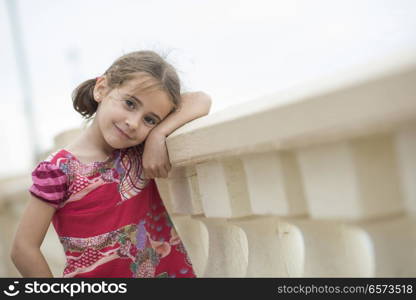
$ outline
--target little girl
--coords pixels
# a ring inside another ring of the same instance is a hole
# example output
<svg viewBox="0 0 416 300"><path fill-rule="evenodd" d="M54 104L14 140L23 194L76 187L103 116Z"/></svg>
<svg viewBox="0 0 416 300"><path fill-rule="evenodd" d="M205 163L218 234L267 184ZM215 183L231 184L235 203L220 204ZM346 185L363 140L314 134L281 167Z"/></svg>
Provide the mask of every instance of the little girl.
<svg viewBox="0 0 416 300"><path fill-rule="evenodd" d="M124 55L115 61L102 76L82 83L73 93L73 106L83 117L94 120L72 143L48 156L44 161L40 162L32 173L33 184L29 189L31 198L18 227L10 256L23 277L53 277L50 269L40 249L51 220L66 253L66 263L62 277L196 277L193 268L183 244L178 236L162 202L153 177L167 177L170 167L165 141L166 137L177 128L194 119L208 114L211 103L209 96L201 92L180 94L180 82L174 68L153 51L139 51Z"/></svg>

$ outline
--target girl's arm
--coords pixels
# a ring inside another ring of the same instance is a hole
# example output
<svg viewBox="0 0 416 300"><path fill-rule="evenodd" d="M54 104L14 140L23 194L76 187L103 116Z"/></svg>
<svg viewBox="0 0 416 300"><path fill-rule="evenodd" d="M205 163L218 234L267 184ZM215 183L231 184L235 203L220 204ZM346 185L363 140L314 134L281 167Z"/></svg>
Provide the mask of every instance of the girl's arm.
<svg viewBox="0 0 416 300"><path fill-rule="evenodd" d="M55 211L56 209L31 195L31 198L25 210L15 235L11 252L11 258L16 267L23 277L54 277L45 259L40 250L40 247L43 241Z"/></svg>
<svg viewBox="0 0 416 300"><path fill-rule="evenodd" d="M209 95L203 92L190 92L188 93L181 94L181 105L179 109L169 115L160 123L154 128L152 130L150 134L160 134L166 137L170 135L174 131L178 128L187 123L193 120L208 114L211 106L211 99Z"/></svg>
<svg viewBox="0 0 416 300"><path fill-rule="evenodd" d="M180 108L166 117L163 121L153 128L146 139L143 157L143 169L144 177L147 178L161 177L166 178L171 167L165 142L167 136L168 136L179 127L193 120L208 114L211 106L211 100L210 96L203 92L191 92L182 94L181 97L182 102Z"/></svg>

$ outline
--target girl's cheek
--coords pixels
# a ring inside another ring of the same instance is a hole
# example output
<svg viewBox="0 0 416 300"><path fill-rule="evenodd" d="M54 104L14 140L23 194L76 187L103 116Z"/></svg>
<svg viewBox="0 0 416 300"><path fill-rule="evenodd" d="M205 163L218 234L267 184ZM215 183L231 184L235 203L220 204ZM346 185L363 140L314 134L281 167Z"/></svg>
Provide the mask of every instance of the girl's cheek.
<svg viewBox="0 0 416 300"><path fill-rule="evenodd" d="M150 130L148 131L144 134L143 140L147 139L148 136L150 132Z"/></svg>
<svg viewBox="0 0 416 300"><path fill-rule="evenodd" d="M124 122L127 118L128 116L122 107L118 106L119 107L113 107L115 108L111 110L113 111L111 112L113 116L119 118L117 119L121 119Z"/></svg>

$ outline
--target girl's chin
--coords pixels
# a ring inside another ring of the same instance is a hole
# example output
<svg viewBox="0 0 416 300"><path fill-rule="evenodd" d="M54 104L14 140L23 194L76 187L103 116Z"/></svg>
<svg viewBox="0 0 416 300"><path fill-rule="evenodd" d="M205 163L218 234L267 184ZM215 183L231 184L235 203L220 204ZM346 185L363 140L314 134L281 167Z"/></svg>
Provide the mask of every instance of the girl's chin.
<svg viewBox="0 0 416 300"><path fill-rule="evenodd" d="M129 145L118 140L113 138L107 138L106 141L108 146L115 150L117 149L121 149L129 147Z"/></svg>
<svg viewBox="0 0 416 300"><path fill-rule="evenodd" d="M105 140L108 146L114 149L120 149L127 148L140 144L139 142L136 142L130 139L127 139L117 133L115 134L110 134L105 136Z"/></svg>

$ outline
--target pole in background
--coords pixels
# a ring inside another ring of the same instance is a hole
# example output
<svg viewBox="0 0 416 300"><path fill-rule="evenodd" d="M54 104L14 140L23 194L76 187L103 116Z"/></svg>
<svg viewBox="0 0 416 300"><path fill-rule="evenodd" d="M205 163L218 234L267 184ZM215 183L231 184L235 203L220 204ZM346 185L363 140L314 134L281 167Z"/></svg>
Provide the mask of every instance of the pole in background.
<svg viewBox="0 0 416 300"><path fill-rule="evenodd" d="M34 116L32 94L31 84L27 60L25 50L23 43L22 34L19 22L17 4L18 0L6 0L6 4L8 12L12 37L16 60L19 80L23 96L25 118L28 134L30 151L32 155L33 162L35 165L40 154L40 147L38 141L37 128Z"/></svg>

